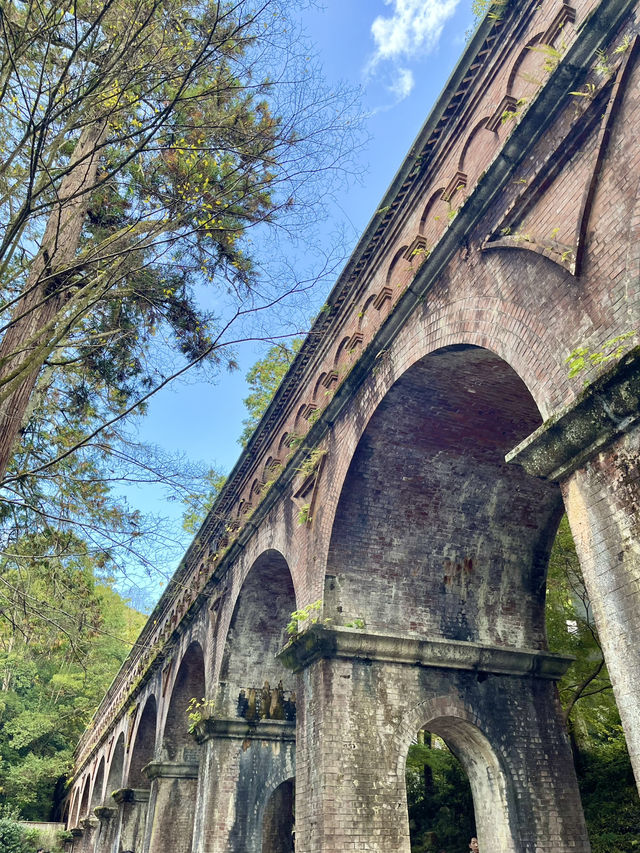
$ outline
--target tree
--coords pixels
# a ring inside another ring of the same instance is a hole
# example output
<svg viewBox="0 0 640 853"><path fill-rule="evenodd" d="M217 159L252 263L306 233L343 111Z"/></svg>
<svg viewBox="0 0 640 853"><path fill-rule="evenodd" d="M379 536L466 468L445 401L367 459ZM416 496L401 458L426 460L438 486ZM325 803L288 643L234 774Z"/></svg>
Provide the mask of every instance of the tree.
<svg viewBox="0 0 640 853"><path fill-rule="evenodd" d="M280 342L270 347L264 357L258 360L247 373L246 378L250 392L243 402L249 414L248 418L243 421L244 428L238 443L245 446L259 422L284 377L292 363L303 342L303 338L293 338L291 342L285 341Z"/></svg>
<svg viewBox="0 0 640 853"><path fill-rule="evenodd" d="M205 477L207 489L204 493L191 492L184 501L186 507L183 517L182 527L185 531L194 534L207 516L226 480L226 475L214 468L210 468Z"/></svg>
<svg viewBox="0 0 640 853"><path fill-rule="evenodd" d="M574 737L580 738L580 731L587 739L619 722L611 686L593 617L592 608L584 582L566 515L561 521L551 554L547 582L546 624L550 647L555 652L574 656L577 660L558 684L566 721Z"/></svg>
<svg viewBox="0 0 640 853"><path fill-rule="evenodd" d="M72 364L89 391L98 382L116 408L113 419L135 410L150 394L188 366L224 361L238 324L241 338L251 334L245 321L252 312L263 311L309 283L282 276L286 265L268 266L258 234L264 226L304 234L318 215L319 185L353 144L353 119L344 92L321 93L281 0L218 2L214 0L108 0L34 4L26 0L9 0L0 11L0 123L3 163L0 167L0 286L2 290L0 364L0 475L5 472L43 367L58 373ZM94 424L72 447L90 439L103 425ZM247 230L258 229L252 253ZM270 243L278 256L277 231Z"/></svg>
<svg viewBox="0 0 640 853"><path fill-rule="evenodd" d="M49 819L55 782L71 767L74 746L101 698L123 662L144 623L145 617L127 607L108 580L98 581L82 544L74 534L51 533L24 537L0 563L0 802L8 801L28 819Z"/></svg>

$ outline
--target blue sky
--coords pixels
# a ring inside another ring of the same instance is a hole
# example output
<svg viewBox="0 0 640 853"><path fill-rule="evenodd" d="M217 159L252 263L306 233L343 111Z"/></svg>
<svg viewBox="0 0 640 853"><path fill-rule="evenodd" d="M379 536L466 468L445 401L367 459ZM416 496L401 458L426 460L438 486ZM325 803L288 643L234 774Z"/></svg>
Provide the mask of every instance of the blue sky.
<svg viewBox="0 0 640 853"><path fill-rule="evenodd" d="M329 225L343 227L352 248L376 208L462 52L472 23L471 0L321 0L317 7L303 12L302 21L331 86L341 80L362 88L362 107L370 140L359 156L359 176L339 197L328 212ZM242 402L247 393L244 374L265 349L249 343L238 350L240 370L222 376L215 384L193 381L158 394L150 404L149 413L140 426L140 439L229 471L241 452L237 440L246 413ZM160 486L130 493L130 503L151 511L179 517L181 509L175 504L167 503ZM308 317L324 302L329 288L319 288L309 296Z"/></svg>

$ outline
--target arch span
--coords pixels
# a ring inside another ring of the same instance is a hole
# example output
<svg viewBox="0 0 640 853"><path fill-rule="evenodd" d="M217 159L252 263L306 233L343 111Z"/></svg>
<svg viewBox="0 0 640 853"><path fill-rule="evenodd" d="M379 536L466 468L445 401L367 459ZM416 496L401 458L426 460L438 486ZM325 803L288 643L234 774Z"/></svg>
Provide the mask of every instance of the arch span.
<svg viewBox="0 0 640 853"><path fill-rule="evenodd" d="M109 766L105 796L105 800L112 804L113 800L112 796L113 792L122 788L123 775L125 752L125 737L122 731L117 740L112 753Z"/></svg>
<svg viewBox="0 0 640 853"><path fill-rule="evenodd" d="M220 675L220 689L217 703L229 716L247 716L251 719L273 716L269 706L273 702L279 717L285 718L277 692L287 693L295 688L294 676L276 660L276 656L286 641L286 626L296 606L296 597L291 573L285 557L276 549L269 549L257 558L247 575L238 594L226 636ZM277 694L270 698L263 694L266 689Z"/></svg>
<svg viewBox="0 0 640 853"><path fill-rule="evenodd" d="M412 729L406 731L398 773L403 773L410 744L417 730L423 728L443 739L463 768L470 783L473 800L477 833L481 849L500 851L504 853L517 853L519 849L517 818L514 793L500 756L476 720L462 710L450 707L443 713L433 710L428 702L410 713Z"/></svg>
<svg viewBox="0 0 640 853"><path fill-rule="evenodd" d="M149 782L142 769L154 759L157 728L157 713L155 697L152 693L147 699L137 727L127 778L127 787L132 788L149 788Z"/></svg>
<svg viewBox="0 0 640 853"><path fill-rule="evenodd" d="M504 455L541 423L540 414L524 383L507 363L485 348L456 346L439 350L415 362L389 389L366 425L350 463L337 506L327 562L324 615L338 625L360 620L373 630L537 649L545 649L544 585L548 556L562 508L559 489L505 463Z"/></svg>
<svg viewBox="0 0 640 853"><path fill-rule="evenodd" d="M261 853L294 853L294 820L295 778L289 778L276 787L271 793L264 807L262 830L262 844Z"/></svg>
<svg viewBox="0 0 640 853"><path fill-rule="evenodd" d="M103 799L105 760L103 755L100 760L97 772L94 778L91 802L91 810L101 804Z"/></svg>
<svg viewBox="0 0 640 853"><path fill-rule="evenodd" d="M197 748L189 728L188 709L193 700L200 702L206 697L205 667L203 649L199 642L193 641L186 649L180 663L172 688L162 736L162 752L171 761L192 759L197 753Z"/></svg>

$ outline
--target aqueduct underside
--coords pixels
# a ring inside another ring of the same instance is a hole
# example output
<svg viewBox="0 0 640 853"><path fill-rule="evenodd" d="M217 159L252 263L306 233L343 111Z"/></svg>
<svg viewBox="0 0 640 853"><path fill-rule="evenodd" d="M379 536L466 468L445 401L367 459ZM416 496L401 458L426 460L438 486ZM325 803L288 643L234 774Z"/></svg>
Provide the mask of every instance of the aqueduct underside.
<svg viewBox="0 0 640 853"><path fill-rule="evenodd" d="M487 18L474 37L336 285L287 377L78 747L66 814L74 853L283 853L292 849L293 798L297 852L360 850L409 853L404 767L409 743L422 726L440 735L453 747L471 780L481 849L500 853L590 850L554 683L569 662L547 652L544 621L545 577L549 551L564 507L568 515L599 628L635 771L640 781L640 655L640 348L570 378L565 360L577 346L600 352L605 342L640 328L640 9L638 0L513 0L499 20ZM284 630L292 612L313 605L290 644ZM187 705L207 698L189 726Z"/></svg>

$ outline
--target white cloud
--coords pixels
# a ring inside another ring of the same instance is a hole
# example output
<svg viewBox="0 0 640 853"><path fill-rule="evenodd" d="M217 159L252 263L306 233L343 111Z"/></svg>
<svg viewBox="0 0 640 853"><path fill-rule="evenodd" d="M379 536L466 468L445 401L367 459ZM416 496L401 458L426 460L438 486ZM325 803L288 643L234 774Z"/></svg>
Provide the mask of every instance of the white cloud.
<svg viewBox="0 0 640 853"><path fill-rule="evenodd" d="M397 75L392 84L388 87L392 93L396 96L398 100L402 100L410 94L414 86L414 76L412 70L405 68L399 68L397 71Z"/></svg>
<svg viewBox="0 0 640 853"><path fill-rule="evenodd" d="M381 61L413 58L427 53L435 47L441 35L444 26L448 19L452 17L460 0L385 0L386 4L393 7L390 17L377 16L370 28L376 45L375 52L368 65L368 70L372 71Z"/></svg>

